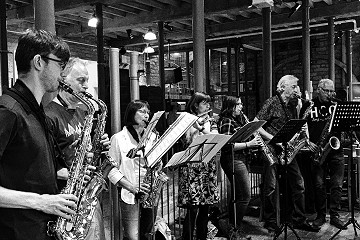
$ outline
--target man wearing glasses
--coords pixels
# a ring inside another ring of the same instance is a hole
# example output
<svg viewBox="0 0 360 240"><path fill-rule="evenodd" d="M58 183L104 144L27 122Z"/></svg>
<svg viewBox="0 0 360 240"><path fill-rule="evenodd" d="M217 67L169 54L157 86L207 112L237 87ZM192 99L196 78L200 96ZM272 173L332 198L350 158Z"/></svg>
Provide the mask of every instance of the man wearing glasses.
<svg viewBox="0 0 360 240"><path fill-rule="evenodd" d="M13 88L7 90L0 98L0 200L0 240L21 240L34 239L49 240L54 238L47 235L47 223L59 216L69 219L75 212L77 197L71 194L58 194L56 179L57 162L55 160L54 142L50 132L48 123L41 102L45 93L51 93L57 91L63 64L68 61L70 54L68 45L62 40L45 30L27 30L19 39L15 57L19 77Z"/></svg>
<svg viewBox="0 0 360 240"><path fill-rule="evenodd" d="M340 202L341 200L344 169L344 155L342 145L338 150L331 149L324 162L321 166L318 162L312 162L312 167L311 165L314 186L315 190L309 192L315 192L315 209L317 213L317 217L313 223L314 227L321 227L326 221L326 189L325 180L328 173L330 177L329 185L330 193L330 206L329 210L330 218L330 224L340 229L346 229L343 222L339 217ZM309 137L311 142L319 146L320 142L319 140L324 138L323 130L331 115L335 105L333 101L335 96L334 85L333 81L329 79L321 79L318 84L317 89L317 96L313 100L314 104L307 120L309 131ZM325 141L328 141L329 138L334 135L340 139L340 133L331 133L326 137ZM306 109L309 105L304 105L302 109Z"/></svg>

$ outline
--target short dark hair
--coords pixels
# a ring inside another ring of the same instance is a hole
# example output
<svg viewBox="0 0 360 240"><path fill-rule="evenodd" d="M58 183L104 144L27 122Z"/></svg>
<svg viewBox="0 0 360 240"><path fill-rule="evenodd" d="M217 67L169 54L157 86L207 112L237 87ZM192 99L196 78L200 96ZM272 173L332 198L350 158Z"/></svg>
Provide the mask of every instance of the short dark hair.
<svg viewBox="0 0 360 240"><path fill-rule="evenodd" d="M48 56L49 54L53 54L64 62L68 62L70 55L70 50L68 44L63 40L50 32L44 30L28 29L19 37L15 57L18 73L28 73L30 70L30 61L38 54L42 56ZM44 61L48 62L48 59L44 59Z"/></svg>
<svg viewBox="0 0 360 240"><path fill-rule="evenodd" d="M220 117L231 117L234 111L234 108L237 104L237 100L238 102L239 97L231 96L223 96L222 102L222 106L220 114Z"/></svg>
<svg viewBox="0 0 360 240"><path fill-rule="evenodd" d="M140 109L144 107L148 108L150 111L150 106L147 101L139 100L133 100L128 104L126 109L125 112L124 120L125 126L128 126L137 125L134 118L136 112Z"/></svg>
<svg viewBox="0 0 360 240"><path fill-rule="evenodd" d="M197 115L196 108L195 104L198 104L203 101L207 102L211 102L211 97L205 93L203 92L195 92L191 97L188 102L185 108L185 111Z"/></svg>

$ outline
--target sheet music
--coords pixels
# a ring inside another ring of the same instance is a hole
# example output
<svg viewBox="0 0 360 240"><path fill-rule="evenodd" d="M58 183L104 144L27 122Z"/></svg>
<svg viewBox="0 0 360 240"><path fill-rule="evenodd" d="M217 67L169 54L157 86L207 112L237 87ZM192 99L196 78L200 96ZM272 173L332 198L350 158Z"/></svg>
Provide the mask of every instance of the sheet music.
<svg viewBox="0 0 360 240"><path fill-rule="evenodd" d="M201 161L207 164L223 146L229 141L232 135L217 134L204 134L206 135L201 135L194 139L194 140L186 150L175 154L173 156L166 165L165 167L176 166L183 163L187 162L196 161Z"/></svg>
<svg viewBox="0 0 360 240"><path fill-rule="evenodd" d="M150 167L154 166L161 158L172 146L195 122L199 118L196 116L186 112L182 112L176 120L165 132L149 152L146 153L145 158L147 162L147 166Z"/></svg>

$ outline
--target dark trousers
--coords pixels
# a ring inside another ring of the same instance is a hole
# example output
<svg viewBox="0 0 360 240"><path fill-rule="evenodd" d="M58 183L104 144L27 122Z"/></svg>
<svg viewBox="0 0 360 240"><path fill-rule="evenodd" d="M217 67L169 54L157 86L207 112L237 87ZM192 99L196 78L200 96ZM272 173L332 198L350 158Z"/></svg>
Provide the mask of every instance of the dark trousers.
<svg viewBox="0 0 360 240"><path fill-rule="evenodd" d="M241 226L241 223L246 212L251 197L250 188L249 172L246 163L242 160L236 159L233 163L231 156L227 155L222 155L220 160L221 166L225 173L231 184L231 198L229 202L229 207L230 221L234 226L234 218L235 220L234 211L234 204L233 200L235 199L236 207L236 218L237 228ZM232 180L234 176L234 181ZM232 190L235 189L235 192Z"/></svg>
<svg viewBox="0 0 360 240"><path fill-rule="evenodd" d="M338 212L340 208L340 204L342 192L343 179L344 175L344 157L343 150L341 149L337 151L331 151L324 162L322 166L314 163L312 166L312 170L314 178L315 206L316 211L318 217L326 217L326 185L325 180L327 175L329 174L330 179L329 183L330 197L329 201L330 205L329 211L330 217L337 217L339 216Z"/></svg>
<svg viewBox="0 0 360 240"><path fill-rule="evenodd" d="M182 238L184 240L192 240L193 238L194 228L196 223L196 239L202 240L206 240L207 238L207 234L208 230L207 226L208 222L209 205L199 205L195 206L194 205L187 207L187 212L184 220Z"/></svg>
<svg viewBox="0 0 360 240"><path fill-rule="evenodd" d="M270 166L267 161L265 164L263 178L263 220L266 222L272 222L276 223L276 200L277 198L275 188L276 190L277 176L278 172L281 174L283 179L287 178L288 186L288 197L291 197L292 204L288 204L288 211L291 213L284 213L289 217L290 217L294 224L300 224L306 220L305 212L305 208L304 181L299 168L296 158L291 162L287 166L287 177L284 173L284 166L276 164Z"/></svg>

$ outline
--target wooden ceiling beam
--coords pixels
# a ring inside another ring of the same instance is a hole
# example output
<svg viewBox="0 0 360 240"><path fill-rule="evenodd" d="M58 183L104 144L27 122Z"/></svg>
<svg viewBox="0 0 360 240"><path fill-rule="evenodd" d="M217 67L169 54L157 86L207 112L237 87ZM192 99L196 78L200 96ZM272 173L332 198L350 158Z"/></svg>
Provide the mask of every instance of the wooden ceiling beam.
<svg viewBox="0 0 360 240"><path fill-rule="evenodd" d="M123 5L111 5L112 8L117 9L124 12L135 15L138 15L141 11L132 7L130 7Z"/></svg>
<svg viewBox="0 0 360 240"><path fill-rule="evenodd" d="M168 4L172 6L179 7L181 6L181 1L179 0L157 0L160 2Z"/></svg>
<svg viewBox="0 0 360 240"><path fill-rule="evenodd" d="M338 18L349 18L354 17L360 15L360 2L352 2L350 3L345 3L333 5L325 6L320 9L310 9L310 21L325 21L329 17L335 16ZM243 20L235 22L220 24L215 24L207 28L211 34L218 35L233 34L243 30L251 31L262 30L262 18L258 17L247 20ZM293 25L297 25L302 23L302 19L301 12L297 12L288 19L288 13L272 15L272 28L287 27Z"/></svg>
<svg viewBox="0 0 360 240"><path fill-rule="evenodd" d="M122 4L126 6L134 8L142 11L151 13L152 12L154 8L150 6L146 5L142 3L140 3L133 1L128 1L130 2L122 3Z"/></svg>
<svg viewBox="0 0 360 240"><path fill-rule="evenodd" d="M162 9L166 8L168 5L164 3L159 2L152 0L145 0L147 1L141 0L134 0L138 3L149 6L154 7L152 8Z"/></svg>

